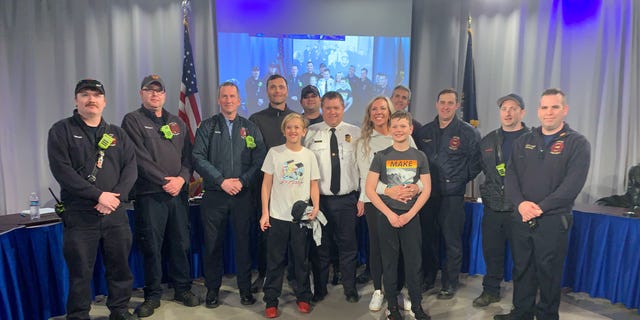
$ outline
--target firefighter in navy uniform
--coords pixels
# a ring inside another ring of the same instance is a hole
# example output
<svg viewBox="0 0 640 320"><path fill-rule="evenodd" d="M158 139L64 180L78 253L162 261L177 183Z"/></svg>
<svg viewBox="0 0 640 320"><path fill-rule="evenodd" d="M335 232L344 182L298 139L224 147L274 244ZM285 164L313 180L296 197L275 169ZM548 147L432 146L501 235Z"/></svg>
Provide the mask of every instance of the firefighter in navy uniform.
<svg viewBox="0 0 640 320"><path fill-rule="evenodd" d="M256 301L251 291L251 270L252 258L249 238L256 232L252 227L256 222L256 215L252 193L257 192L255 182L266 153L265 145L258 127L250 121L238 115L237 110L241 103L237 86L231 82L225 82L218 87L218 102L221 112L203 121L197 131L192 154L196 171L203 177L205 193L201 205L201 219L204 232L204 241L203 256L205 285L207 289L205 304L209 309L220 306L219 294L223 273L223 242L228 223L232 224L233 228L235 248L236 275L241 305L253 305Z"/></svg>
<svg viewBox="0 0 640 320"><path fill-rule="evenodd" d="M423 291L433 288L438 268L438 241L440 234L444 240L446 255L441 277L442 287L436 298L441 299L452 299L457 289L462 261L462 237L465 219L464 206L464 194L467 183L475 178L481 170L480 135L477 130L457 117L456 112L460 104L457 92L452 89L445 89L439 92L436 104L438 115L434 120L420 128L415 134L417 147L426 154L429 161L432 180L431 197L421 211L420 216L423 235L423 268L424 276Z"/></svg>
<svg viewBox="0 0 640 320"><path fill-rule="evenodd" d="M568 112L568 106L563 92L558 89L548 89L543 92L538 109L538 117L542 125L523 135L515 141L505 178L505 188L506 196L516 209L511 216L511 245L514 264L513 279L514 286L513 301L514 309L508 314L494 316L494 319L531 319L535 316L537 320L559 319L558 311L560 303L563 266L567 250L568 236L573 220L571 211L575 200L585 183L590 164L590 144L581 134L571 129L564 120ZM539 300L536 305L538 290Z"/></svg>
<svg viewBox="0 0 640 320"><path fill-rule="evenodd" d="M485 178L484 182L479 186L484 206L484 212L482 220L482 245L486 269L486 273L483 279L483 291L473 302L473 307L484 307L500 300L500 285L504 275L504 263L506 244L508 237L510 222L510 215L514 208L504 195L504 178L507 161L511 154L513 143L516 138L529 131L522 121L525 114L525 104L519 95L512 93L497 100L500 117L501 127L492 131L483 138L480 143L480 148L482 152L482 168Z"/></svg>
<svg viewBox="0 0 640 320"><path fill-rule="evenodd" d="M134 146L122 128L107 123L101 116L106 104L104 87L98 80L85 79L78 82L75 89L76 108L72 116L55 123L49 131L47 147L50 168L61 189L61 199L65 206L65 211L62 215L64 226L63 250L69 273L69 291L67 299L67 319L88 319L91 306L91 283L97 251L102 250L106 271L109 294L106 304L110 311L109 320L134 319L138 317L129 312L128 306L132 291L133 278L128 263L132 240L132 236L126 209L122 206L137 178L137 170Z"/></svg>
<svg viewBox="0 0 640 320"><path fill-rule="evenodd" d="M135 311L139 317L150 317L159 306L163 290L161 286L162 274L162 256L166 257L167 265L166 273L174 289L174 299L186 306L194 307L200 304L199 297L191 292L191 267L189 259L190 237L190 228L187 187L192 172L191 143L185 123L175 115L164 109L166 94L164 81L156 74L143 78L140 89L141 107L125 115L122 126L136 146L136 153L139 175L135 188L136 195L135 212L136 240L144 256L144 274L145 278L144 301Z"/></svg>

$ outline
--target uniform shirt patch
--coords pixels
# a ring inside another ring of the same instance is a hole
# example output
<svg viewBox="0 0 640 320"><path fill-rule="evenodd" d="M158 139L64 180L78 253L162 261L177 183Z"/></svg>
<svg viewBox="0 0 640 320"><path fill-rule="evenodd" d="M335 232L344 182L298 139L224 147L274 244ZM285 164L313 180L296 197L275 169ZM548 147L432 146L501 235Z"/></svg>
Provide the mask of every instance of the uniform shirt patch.
<svg viewBox="0 0 640 320"><path fill-rule="evenodd" d="M450 139L449 144L449 149L454 151L459 149L460 145L460 137L456 136L454 136Z"/></svg>
<svg viewBox="0 0 640 320"><path fill-rule="evenodd" d="M240 130L240 135L242 139L245 139L247 135L247 131L245 127L241 127Z"/></svg>
<svg viewBox="0 0 640 320"><path fill-rule="evenodd" d="M536 145L529 144L525 144L524 148L527 149L532 150L536 148Z"/></svg>
<svg viewBox="0 0 640 320"><path fill-rule="evenodd" d="M564 141L557 141L551 146L550 150L550 154L555 154L553 155L561 154L564 148Z"/></svg>
<svg viewBox="0 0 640 320"><path fill-rule="evenodd" d="M109 136L113 139L111 143L110 147L115 147L117 144L117 140L115 134L110 133Z"/></svg>
<svg viewBox="0 0 640 320"><path fill-rule="evenodd" d="M181 133L179 125L176 122L172 122L168 124L168 125L173 135L179 135Z"/></svg>

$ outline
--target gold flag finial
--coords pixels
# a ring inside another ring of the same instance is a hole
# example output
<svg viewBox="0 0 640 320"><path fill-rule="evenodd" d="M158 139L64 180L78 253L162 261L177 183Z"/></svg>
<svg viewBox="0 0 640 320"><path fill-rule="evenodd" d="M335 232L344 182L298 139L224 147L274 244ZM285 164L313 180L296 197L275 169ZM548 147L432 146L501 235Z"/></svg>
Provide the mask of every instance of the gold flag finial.
<svg viewBox="0 0 640 320"><path fill-rule="evenodd" d="M188 16L189 12L191 9L191 5L190 0L182 0L181 7L182 5L183 15L183 23L184 25L188 25Z"/></svg>
<svg viewBox="0 0 640 320"><path fill-rule="evenodd" d="M471 29L472 19L472 18L469 14L468 19L468 29Z"/></svg>

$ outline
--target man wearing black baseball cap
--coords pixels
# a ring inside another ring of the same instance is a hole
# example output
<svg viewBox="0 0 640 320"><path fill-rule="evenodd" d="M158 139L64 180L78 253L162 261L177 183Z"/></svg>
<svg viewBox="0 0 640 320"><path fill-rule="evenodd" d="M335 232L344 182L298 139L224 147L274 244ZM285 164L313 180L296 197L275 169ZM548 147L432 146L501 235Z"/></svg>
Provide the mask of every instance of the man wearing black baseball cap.
<svg viewBox="0 0 640 320"><path fill-rule="evenodd" d="M500 301L500 285L504 275L504 264L506 243L510 228L510 215L514 210L514 206L504 197L504 178L506 170L506 165L513 149L513 142L520 136L529 131L522 120L525 114L525 105L521 97L515 93L511 93L497 100L499 111L501 127L487 134L480 142L480 147L482 154L482 170L485 176L485 180L480 187L480 191L484 206L482 229L483 239L482 243L484 258L486 265L486 273L483 279L483 290L480 296L473 300L473 307L485 307L492 303Z"/></svg>
<svg viewBox="0 0 640 320"><path fill-rule="evenodd" d="M107 274L109 293L106 305L110 311L110 320L139 319L128 311L128 305L132 292L133 278L128 263L132 240L132 236L126 211L122 203L128 200L129 193L137 177L135 149L124 130L105 121L101 116L106 104L104 85L97 80L85 79L78 82L74 90L76 108L72 116L55 123L49 131L47 147L51 172L60 185L60 195L66 211L61 215L64 225L63 251L69 273L69 291L67 299L67 319L88 319L91 306L91 283L97 250L101 246Z"/></svg>
<svg viewBox="0 0 640 320"><path fill-rule="evenodd" d="M323 121L322 113L321 115L320 111L321 99L318 89L312 85L308 85L301 89L301 105L304 111L303 115L309 122L309 126Z"/></svg>
<svg viewBox="0 0 640 320"><path fill-rule="evenodd" d="M163 108L166 97L164 82L159 75L153 74L142 79L140 92L141 106L123 117L122 126L136 146L136 153L139 175L135 187L136 198L135 209L136 240L144 256L144 302L136 308L136 312L139 317L150 317L159 306L163 291L161 286L162 274L162 258L169 262L166 274L174 289L174 299L187 306L192 307L200 304L199 298L191 292L191 283L189 255L190 237L189 229L188 184L192 171L191 151L192 146L186 125L181 119Z"/></svg>

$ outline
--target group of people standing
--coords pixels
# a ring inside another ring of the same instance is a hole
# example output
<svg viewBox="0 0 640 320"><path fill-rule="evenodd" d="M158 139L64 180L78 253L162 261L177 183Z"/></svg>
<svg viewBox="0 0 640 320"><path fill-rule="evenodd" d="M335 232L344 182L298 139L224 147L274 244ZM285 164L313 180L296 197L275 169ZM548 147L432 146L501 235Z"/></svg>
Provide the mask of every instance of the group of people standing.
<svg viewBox="0 0 640 320"><path fill-rule="evenodd" d="M499 301L505 243L509 239L514 257L514 308L509 315L496 315L496 319L558 319L560 280L571 220L571 208L586 179L589 165L589 143L563 121L569 109L563 92L555 88L543 92L538 110L541 127L530 129L523 124L524 101L514 93L498 99L501 127L481 139L478 131L458 118L459 96L453 88L439 91L435 105L438 116L422 127L406 110L412 97L409 88L397 85L390 97L377 96L368 103L361 127L344 122L345 101L342 94L332 90L322 95L313 84L300 89L301 115L288 108L288 80L274 73L264 84L268 100L268 106L247 119L239 115L240 93L236 84L228 81L218 86L219 113L201 122L192 145L184 122L163 108L166 96L164 81L157 75L145 76L140 87L141 107L125 115L121 128L107 123L101 116L106 104L104 86L97 80L85 79L76 83L74 116L55 123L49 132L48 151L51 171L60 185L64 207L64 254L69 270L70 286L67 307L67 319L88 319L91 302L90 281L98 245L103 249L109 289L107 304L113 320L151 316L160 305L163 259L168 262L167 275L175 291L174 299L187 306L201 305L201 299L191 291L189 252L188 180L195 169L205 180L200 212L204 233L203 270L207 291L204 303L209 308L220 306L219 293L223 272L222 245L229 222L233 225L238 289L242 305L253 305L256 291L263 289L266 318L279 317L278 305L286 264L299 313L311 313L313 304L325 299L332 259L339 267L346 302L355 303L361 299L355 283L373 280L374 291L368 308L379 312L386 298L388 319L402 319L402 308L416 319L431 319L421 306L423 292L434 289L437 273L441 268L441 286L437 299L452 299L459 287L464 219L464 194L467 183L483 171L486 178L480 189L485 206L483 222L483 246L487 268L482 294L472 302L478 308ZM144 257L144 302L131 314L127 306L131 296L132 278L127 259L133 238L123 204L131 194L135 194L135 235ZM370 237L366 273L356 277L357 255L356 223L364 214ZM251 239L257 223L261 231L258 240L258 278L252 283ZM410 297L400 294L405 283Z"/></svg>

